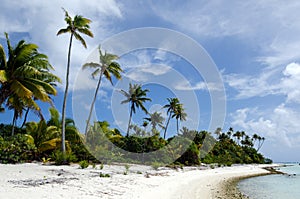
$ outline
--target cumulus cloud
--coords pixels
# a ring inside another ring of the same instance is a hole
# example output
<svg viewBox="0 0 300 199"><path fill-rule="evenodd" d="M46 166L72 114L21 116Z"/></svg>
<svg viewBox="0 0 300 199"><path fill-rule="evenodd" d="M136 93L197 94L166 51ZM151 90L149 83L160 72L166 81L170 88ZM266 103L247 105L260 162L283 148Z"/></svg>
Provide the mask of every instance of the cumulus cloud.
<svg viewBox="0 0 300 199"><path fill-rule="evenodd" d="M300 77L300 64L294 62L287 65L283 71L273 70L264 70L261 74L254 76L235 74L224 75L224 79L227 84L238 91L238 94L234 97L237 99L242 99L254 97L263 97L269 95L282 95L286 97L286 102L293 102L300 103L300 89L299 85Z"/></svg>
<svg viewBox="0 0 300 199"><path fill-rule="evenodd" d="M70 80L72 85L73 85L75 74L81 66L93 47L97 46L103 38L111 34L110 26L113 19L122 18L120 7L114 0L92 1L85 2L77 0L71 1L63 1L57 0L41 2L37 0L27 1L23 0L17 1L2 0L1 5L2 10L0 14L0 32L5 32L12 33L16 32L27 33L30 39L26 41L38 44L41 52L43 52L47 54L51 63L55 68L55 73L64 78L67 59L67 52L69 37L67 34L57 37L56 34L58 30L65 27L64 14L61 8L63 7L68 11L71 16L78 14L88 18L92 20L91 29L95 36L94 40L84 36L89 48L86 51L79 42L73 41L71 71Z"/></svg>
<svg viewBox="0 0 300 199"><path fill-rule="evenodd" d="M267 112L266 111L262 111L256 108L252 109L248 108L240 109L236 110L236 112L231 114L232 121L232 125L235 127L241 128L246 131L252 133L257 133L275 141L275 143L280 143L286 146L291 147L300 147L300 123L298 122L300 119L300 112L293 109L289 107L285 104L281 104L272 110Z"/></svg>
<svg viewBox="0 0 300 199"><path fill-rule="evenodd" d="M183 5L180 1L165 1L157 3L152 3L150 7L153 9L156 14L172 24L177 28L184 32L189 32L201 38L218 38L230 36L240 38L242 42L247 43L247 45L252 46L259 51L261 55L256 59L269 66L276 66L289 63L289 62L300 59L300 53L298 49L299 44L300 26L299 16L300 2L296 0L287 2L279 1L262 1L256 2L242 1L214 1L206 2L193 0Z"/></svg>

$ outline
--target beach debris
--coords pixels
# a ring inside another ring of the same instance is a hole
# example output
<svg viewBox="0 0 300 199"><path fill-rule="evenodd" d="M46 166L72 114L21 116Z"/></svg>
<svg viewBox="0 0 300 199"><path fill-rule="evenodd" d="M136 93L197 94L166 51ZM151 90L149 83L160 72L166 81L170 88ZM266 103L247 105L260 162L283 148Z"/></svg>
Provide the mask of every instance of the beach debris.
<svg viewBox="0 0 300 199"><path fill-rule="evenodd" d="M48 184L62 184L66 182L67 181L74 180L78 180L80 179L75 177L67 178L63 177L65 178L46 178L34 180L33 179L21 180L9 180L8 182L18 186L33 187L35 187Z"/></svg>

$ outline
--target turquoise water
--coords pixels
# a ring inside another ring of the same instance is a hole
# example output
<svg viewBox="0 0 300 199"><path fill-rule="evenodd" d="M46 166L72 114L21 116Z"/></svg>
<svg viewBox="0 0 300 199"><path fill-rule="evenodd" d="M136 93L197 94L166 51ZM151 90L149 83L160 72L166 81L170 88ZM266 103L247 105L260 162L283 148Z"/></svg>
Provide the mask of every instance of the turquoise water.
<svg viewBox="0 0 300 199"><path fill-rule="evenodd" d="M297 163L286 167L278 168L283 172L290 174L291 175L272 175L256 177L243 180L237 184L240 191L250 197L250 199L300 199L300 167Z"/></svg>

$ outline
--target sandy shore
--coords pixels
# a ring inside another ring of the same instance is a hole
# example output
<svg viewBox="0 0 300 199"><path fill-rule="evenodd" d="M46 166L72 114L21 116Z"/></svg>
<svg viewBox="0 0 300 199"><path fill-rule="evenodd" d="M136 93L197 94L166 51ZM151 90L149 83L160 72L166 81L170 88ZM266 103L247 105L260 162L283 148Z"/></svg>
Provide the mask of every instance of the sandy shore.
<svg viewBox="0 0 300 199"><path fill-rule="evenodd" d="M135 165L130 165L127 175L125 175L126 169L124 165L105 165L102 170L98 164L95 168L90 167L86 169L79 169L79 166L75 164L70 166L59 166L43 165L40 163L27 163L29 164L6 165L0 165L0 198L12 199L17 198L52 198L58 199L63 198L90 198L133 199L137 198L144 199L150 198L161 199L192 199L197 198L201 199L218 198L239 198L236 191L229 183L225 183L235 178L268 173L269 172L261 168L265 165L250 165L238 166L210 169L207 167L187 167L183 169L175 170L167 168L160 168L157 171L149 166ZM100 173L110 175L110 177L100 177Z"/></svg>

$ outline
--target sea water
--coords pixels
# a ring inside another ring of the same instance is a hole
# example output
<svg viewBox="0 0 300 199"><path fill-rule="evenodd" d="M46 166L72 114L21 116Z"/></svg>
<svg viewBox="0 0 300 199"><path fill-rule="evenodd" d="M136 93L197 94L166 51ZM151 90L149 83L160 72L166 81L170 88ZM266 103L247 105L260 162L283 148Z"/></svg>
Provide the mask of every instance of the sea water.
<svg viewBox="0 0 300 199"><path fill-rule="evenodd" d="M288 175L272 175L262 176L250 178L243 180L238 183L238 187L240 191L250 197L250 199L300 199L300 164L291 164L293 165L288 165L284 167L280 167L279 170L287 174Z"/></svg>

